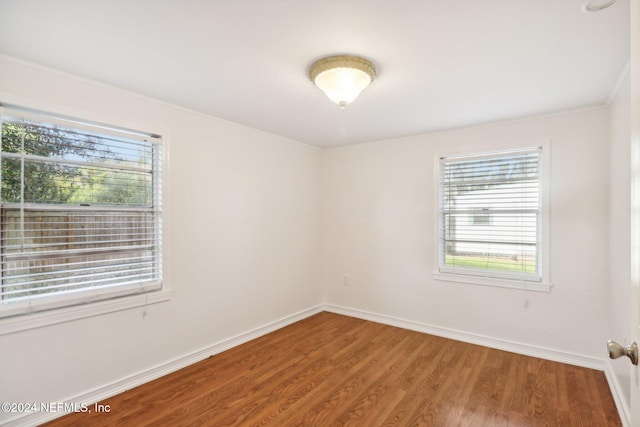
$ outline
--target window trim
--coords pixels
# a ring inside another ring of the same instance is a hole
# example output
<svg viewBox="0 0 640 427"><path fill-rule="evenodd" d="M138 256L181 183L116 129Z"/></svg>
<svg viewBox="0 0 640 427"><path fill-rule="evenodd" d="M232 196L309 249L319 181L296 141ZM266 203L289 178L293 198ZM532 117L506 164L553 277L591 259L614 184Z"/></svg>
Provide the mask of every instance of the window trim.
<svg viewBox="0 0 640 427"><path fill-rule="evenodd" d="M164 284L162 289L143 293L90 302L82 302L77 305L72 305L20 315L8 317L0 319L0 336L13 333L52 325L124 310L147 306L170 300L172 291Z"/></svg>
<svg viewBox="0 0 640 427"><path fill-rule="evenodd" d="M117 290L111 294L95 298L88 294L79 293L72 303L55 306L45 303L40 307L17 314L0 317L0 336L17 332L139 307L144 307L170 300L172 291L168 278L169 268L165 261L168 254L168 236L165 229L169 214L167 209L169 196L166 184L167 172L169 168L169 132L162 125L144 126L124 122L118 119L93 118L84 111L80 112L44 103L34 103L21 99L15 104L11 97L4 97L8 102L0 101L0 110L6 110L9 115L23 115L27 118L39 117L53 123L87 129L105 128L131 139L146 137L158 138L161 149L159 177L162 205L161 215L156 217L156 233L160 233L160 249L158 254L160 267L160 282L132 286L135 290L124 293ZM157 132L146 132L147 128L155 128Z"/></svg>
<svg viewBox="0 0 640 427"><path fill-rule="evenodd" d="M432 276L434 280L496 287L549 292L553 286L550 280L550 261L549 257L550 233L550 195L549 188L550 174L551 140L546 139L531 141L523 141L519 143L486 145L481 148L476 147L463 147L459 149L436 151L434 155L434 212L433 267ZM535 147L542 147L539 175L540 179L540 201L541 231L538 236L540 272L541 281L534 281L510 277L498 273L489 275L485 274L462 274L459 269L455 272L448 272L440 271L440 199L440 159L444 157L471 156L485 156L493 153L498 154L505 151L526 149Z"/></svg>

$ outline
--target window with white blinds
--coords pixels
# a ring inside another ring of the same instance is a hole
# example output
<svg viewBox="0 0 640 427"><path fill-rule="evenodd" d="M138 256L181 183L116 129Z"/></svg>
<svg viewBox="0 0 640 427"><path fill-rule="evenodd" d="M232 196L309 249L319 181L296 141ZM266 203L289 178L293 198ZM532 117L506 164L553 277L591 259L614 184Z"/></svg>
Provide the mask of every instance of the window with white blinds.
<svg viewBox="0 0 640 427"><path fill-rule="evenodd" d="M112 298L160 289L162 281L161 218L161 142L158 136L5 107L0 110L1 140L0 167L0 317Z"/></svg>
<svg viewBox="0 0 640 427"><path fill-rule="evenodd" d="M440 157L439 176L439 272L452 273L467 275L538 282L542 280L541 256L542 216L541 178L542 146L525 149L468 156Z"/></svg>

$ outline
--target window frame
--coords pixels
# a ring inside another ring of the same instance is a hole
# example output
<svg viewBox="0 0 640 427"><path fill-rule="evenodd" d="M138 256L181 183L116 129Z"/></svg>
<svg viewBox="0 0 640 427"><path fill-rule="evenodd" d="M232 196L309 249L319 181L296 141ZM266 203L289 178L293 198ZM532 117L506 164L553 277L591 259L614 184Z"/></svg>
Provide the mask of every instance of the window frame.
<svg viewBox="0 0 640 427"><path fill-rule="evenodd" d="M432 275L435 280L507 288L522 289L545 292L550 292L552 285L550 279L549 241L550 220L549 222L550 200L549 183L550 175L551 141L547 139L542 140L526 141L519 143L484 146L483 148L474 147L436 152L434 158L434 233L433 270ZM494 154L498 156L510 151L518 151L535 148L541 147L539 175L540 207L540 229L537 236L538 244L538 260L540 272L540 281L527 280L523 277L515 277L509 273L503 274L499 272L478 270L470 274L465 274L463 269L444 269L447 271L441 271L441 249L442 245L440 233L440 192L441 158L454 157L485 157Z"/></svg>
<svg viewBox="0 0 640 427"><path fill-rule="evenodd" d="M138 307L143 307L170 299L171 289L166 280L167 272L165 260L167 244L164 229L166 218L167 190L164 184L168 165L168 154L167 131L163 133L142 131L140 126L127 126L116 120L105 121L81 118L80 114L52 113L50 109L38 109L0 102L0 112L9 116L17 117L97 132L153 137L157 140L159 167L155 175L158 179L154 183L154 193L158 192L159 210L154 216L155 231L158 248L159 287L149 284L116 287L106 292L69 294L69 296L53 294L25 308L23 303L7 304L0 308L0 335L16 332L93 316Z"/></svg>

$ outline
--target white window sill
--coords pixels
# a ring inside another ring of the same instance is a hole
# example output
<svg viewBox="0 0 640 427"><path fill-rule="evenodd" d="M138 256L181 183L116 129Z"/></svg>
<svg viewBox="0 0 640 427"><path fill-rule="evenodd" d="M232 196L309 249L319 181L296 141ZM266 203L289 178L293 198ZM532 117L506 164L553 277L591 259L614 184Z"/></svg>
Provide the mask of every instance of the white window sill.
<svg viewBox="0 0 640 427"><path fill-rule="evenodd" d="M102 301L43 311L28 314L9 317L0 320L0 336L17 332L46 326L104 314L148 305L170 300L171 293L170 289L163 289L161 290L128 296Z"/></svg>
<svg viewBox="0 0 640 427"><path fill-rule="evenodd" d="M550 292L552 287L552 283L542 282L535 282L520 280L514 280L499 278L494 278L466 275L447 273L442 273L437 271L433 273L433 278L436 280L480 285L505 288L518 289L541 292Z"/></svg>

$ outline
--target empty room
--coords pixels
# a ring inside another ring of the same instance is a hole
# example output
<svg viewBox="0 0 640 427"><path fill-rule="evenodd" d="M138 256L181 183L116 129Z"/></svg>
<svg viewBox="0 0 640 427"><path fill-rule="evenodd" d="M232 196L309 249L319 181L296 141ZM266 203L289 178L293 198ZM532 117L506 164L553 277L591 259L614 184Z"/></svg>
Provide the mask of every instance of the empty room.
<svg viewBox="0 0 640 427"><path fill-rule="evenodd" d="M637 343L640 339L640 0L367 1L363 0L109 0L0 0L0 426L337 426L640 426L640 375Z"/></svg>

